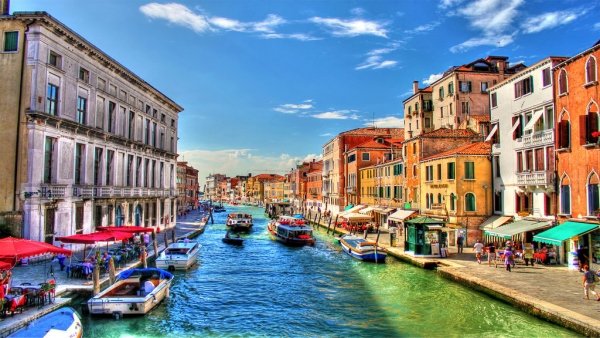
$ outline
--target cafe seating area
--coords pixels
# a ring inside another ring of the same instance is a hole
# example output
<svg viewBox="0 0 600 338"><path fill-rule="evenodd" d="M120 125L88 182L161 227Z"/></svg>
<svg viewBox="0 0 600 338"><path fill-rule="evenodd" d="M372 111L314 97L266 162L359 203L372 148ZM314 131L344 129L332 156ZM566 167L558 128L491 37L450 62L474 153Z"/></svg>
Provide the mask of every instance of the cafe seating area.
<svg viewBox="0 0 600 338"><path fill-rule="evenodd" d="M46 282L36 284L28 283L23 283L9 288L8 292L0 302L0 316L4 317L18 313L22 313L24 309L31 307L40 307L50 303L54 302L55 296L56 284L54 278Z"/></svg>

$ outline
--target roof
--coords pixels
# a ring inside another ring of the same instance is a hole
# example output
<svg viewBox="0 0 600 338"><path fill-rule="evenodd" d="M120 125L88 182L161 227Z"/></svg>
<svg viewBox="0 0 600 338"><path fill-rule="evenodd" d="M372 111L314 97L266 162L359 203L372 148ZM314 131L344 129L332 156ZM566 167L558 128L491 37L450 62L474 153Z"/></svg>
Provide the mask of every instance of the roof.
<svg viewBox="0 0 600 338"><path fill-rule="evenodd" d="M488 114L484 114L486 115L470 115L469 117L476 120L480 122L490 122L491 120L491 116Z"/></svg>
<svg viewBox="0 0 600 338"><path fill-rule="evenodd" d="M436 159L447 157L456 156L475 156L490 155L491 151L491 144L488 142L478 142L474 143L463 145L453 149L440 153L434 155L423 159L422 161L426 161Z"/></svg>
<svg viewBox="0 0 600 338"><path fill-rule="evenodd" d="M393 135L398 136L404 133L404 128L385 128L367 127L364 128L359 128L346 131L340 133L339 135L371 135L375 136L380 135Z"/></svg>
<svg viewBox="0 0 600 338"><path fill-rule="evenodd" d="M416 137L427 138L449 138L453 137L466 138L478 137L479 134L469 129L458 129L440 128L433 131L426 133L424 133Z"/></svg>
<svg viewBox="0 0 600 338"><path fill-rule="evenodd" d="M562 62L554 67L555 69L561 67L565 66L565 65L574 61L588 54L590 54L596 50L600 49L600 40L598 40L593 46L566 60Z"/></svg>
<svg viewBox="0 0 600 338"><path fill-rule="evenodd" d="M275 174L260 174L253 177L252 178L259 181L276 180L281 180L285 179L283 176Z"/></svg>

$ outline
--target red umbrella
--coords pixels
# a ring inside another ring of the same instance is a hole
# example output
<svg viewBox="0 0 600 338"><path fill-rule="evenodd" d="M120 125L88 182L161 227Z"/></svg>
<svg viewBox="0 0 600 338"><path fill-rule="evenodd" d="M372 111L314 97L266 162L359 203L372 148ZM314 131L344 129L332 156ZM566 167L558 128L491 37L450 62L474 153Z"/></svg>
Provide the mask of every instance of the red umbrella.
<svg viewBox="0 0 600 338"><path fill-rule="evenodd" d="M89 244L93 244L99 242L104 242L117 241L132 238L132 233L123 232L117 231L99 231L94 233L84 234L77 234L69 236L57 237L56 240L65 243Z"/></svg>
<svg viewBox="0 0 600 338"><path fill-rule="evenodd" d="M114 231L131 233L146 232L154 232L154 228L149 227L131 226L119 226L121 227L113 226L100 226L102 227L98 227L95 229L102 231Z"/></svg>
<svg viewBox="0 0 600 338"><path fill-rule="evenodd" d="M23 258L47 254L64 254L68 256L72 255L71 251L66 249L57 247L47 243L31 240L11 237L0 239L0 260L11 262L15 262Z"/></svg>
<svg viewBox="0 0 600 338"><path fill-rule="evenodd" d="M12 269L13 265L13 264L9 263L11 262L0 261L0 270L8 270Z"/></svg>

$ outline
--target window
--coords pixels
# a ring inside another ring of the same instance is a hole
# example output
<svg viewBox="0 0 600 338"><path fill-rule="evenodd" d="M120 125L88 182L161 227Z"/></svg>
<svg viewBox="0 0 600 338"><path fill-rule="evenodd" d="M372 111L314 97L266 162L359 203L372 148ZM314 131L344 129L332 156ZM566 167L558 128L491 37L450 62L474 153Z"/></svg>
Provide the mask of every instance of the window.
<svg viewBox="0 0 600 338"><path fill-rule="evenodd" d="M53 175L54 169L54 154L56 139L51 137L45 137L44 156L44 175L43 179L44 183L52 183L53 178L54 174Z"/></svg>
<svg viewBox="0 0 600 338"><path fill-rule="evenodd" d="M152 110L153 114L153 117L156 118L157 118L158 111L156 111L158 110L153 108Z"/></svg>
<svg viewBox="0 0 600 338"><path fill-rule="evenodd" d="M472 90L472 85L471 81L459 81L459 88L460 92L465 93L470 93Z"/></svg>
<svg viewBox="0 0 600 338"><path fill-rule="evenodd" d="M84 82L89 83L89 71L82 67L80 67L79 70L79 80L83 81Z"/></svg>
<svg viewBox="0 0 600 338"><path fill-rule="evenodd" d="M501 177L501 173L500 158L499 156L494 156L494 159L495 177Z"/></svg>
<svg viewBox="0 0 600 338"><path fill-rule="evenodd" d="M455 211L456 209L456 195L453 193L451 193L450 196L449 205L450 203L450 209L451 211Z"/></svg>
<svg viewBox="0 0 600 338"><path fill-rule="evenodd" d="M412 153L415 154L416 154L416 143L413 143L412 146L412 151L413 149Z"/></svg>
<svg viewBox="0 0 600 338"><path fill-rule="evenodd" d="M481 82L481 93L487 93L488 87L489 89L488 83L489 82Z"/></svg>
<svg viewBox="0 0 600 338"><path fill-rule="evenodd" d="M585 119L584 124L586 128L582 128L582 132L585 132L585 136L583 138L587 144L594 144L598 143L599 137L598 138L599 128L598 109L596 105L590 104L588 107L588 111L586 115L582 116L582 119Z"/></svg>
<svg viewBox="0 0 600 338"><path fill-rule="evenodd" d="M441 205L442 201L443 201L441 193L438 193L437 198L437 203Z"/></svg>
<svg viewBox="0 0 600 338"><path fill-rule="evenodd" d="M74 183L78 185L83 183L83 162L85 146L84 144L76 143L75 148L75 152L74 175Z"/></svg>
<svg viewBox="0 0 600 338"><path fill-rule="evenodd" d="M540 149L535 149L535 171L541 171L545 170L545 160L544 156L545 152L544 148L538 148Z"/></svg>
<svg viewBox="0 0 600 338"><path fill-rule="evenodd" d="M174 129L175 125L175 120L173 119L171 119L171 127L173 127Z"/></svg>
<svg viewBox="0 0 600 338"><path fill-rule="evenodd" d="M86 124L87 103L87 99L83 97L79 96L78 95L77 102L76 121L81 124Z"/></svg>
<svg viewBox="0 0 600 338"><path fill-rule="evenodd" d="M469 212L473 212L476 211L476 206L475 195L472 193L467 193L465 196L465 211Z"/></svg>
<svg viewBox="0 0 600 338"><path fill-rule="evenodd" d="M494 211L498 212L502 212L503 210L503 205L502 192L500 191L496 191L494 195Z"/></svg>
<svg viewBox="0 0 600 338"><path fill-rule="evenodd" d="M4 52L16 52L18 48L18 32L14 31L12 32L5 32L4 35Z"/></svg>
<svg viewBox="0 0 600 338"><path fill-rule="evenodd" d="M588 206L588 215L592 216L596 216L600 215L600 180L595 173L589 177L587 188Z"/></svg>
<svg viewBox="0 0 600 338"><path fill-rule="evenodd" d="M47 89L46 111L49 115L54 115L55 117L58 113L58 101L59 87L53 84L49 83Z"/></svg>
<svg viewBox="0 0 600 338"><path fill-rule="evenodd" d="M110 150L107 151L106 166L106 185L112 185L114 184L113 179L113 169L114 151Z"/></svg>
<svg viewBox="0 0 600 338"><path fill-rule="evenodd" d="M144 136L144 144L151 144L149 143L150 139L150 123L151 123L149 119L146 119L145 131Z"/></svg>
<svg viewBox="0 0 600 338"><path fill-rule="evenodd" d="M136 187L140 187L141 186L142 168L142 159L141 157L137 157L136 160L136 166L135 185Z"/></svg>
<svg viewBox="0 0 600 338"><path fill-rule="evenodd" d="M466 101L462 102L461 101L462 113L463 114L468 115L470 112L470 102Z"/></svg>
<svg viewBox="0 0 600 338"><path fill-rule="evenodd" d="M596 60L593 56L590 56L587 61L586 64L586 83L592 83L597 81Z"/></svg>
<svg viewBox="0 0 600 338"><path fill-rule="evenodd" d="M426 165L426 181L432 181L433 179L433 167L432 165L428 165L427 167Z"/></svg>
<svg viewBox="0 0 600 338"><path fill-rule="evenodd" d="M444 87L440 87L438 93L439 98L440 100L444 98Z"/></svg>
<svg viewBox="0 0 600 338"><path fill-rule="evenodd" d="M131 141L132 140L134 139L135 121L135 114L133 111L129 111L129 115L128 132L128 137Z"/></svg>
<svg viewBox="0 0 600 338"><path fill-rule="evenodd" d="M94 159L94 184L97 185L101 185L102 183L100 174L103 149L101 148L95 148Z"/></svg>
<svg viewBox="0 0 600 338"><path fill-rule="evenodd" d="M348 156L348 158L347 162L350 163L354 162L356 159L356 155L354 154L352 154Z"/></svg>
<svg viewBox="0 0 600 338"><path fill-rule="evenodd" d="M159 143L159 148L161 149L165 149L165 132L164 128L161 128Z"/></svg>
<svg viewBox="0 0 600 338"><path fill-rule="evenodd" d="M448 162L447 165L447 179L452 180L456 179L455 178L455 162Z"/></svg>
<svg viewBox="0 0 600 338"><path fill-rule="evenodd" d="M165 123L166 118L165 114L161 114L160 122L161 121L163 123Z"/></svg>
<svg viewBox="0 0 600 338"><path fill-rule="evenodd" d="M450 82L448 85L448 95L450 96L454 94L454 86L453 82Z"/></svg>
<svg viewBox="0 0 600 338"><path fill-rule="evenodd" d="M437 180L441 180L442 178L442 164L438 164L437 167Z"/></svg>
<svg viewBox="0 0 600 338"><path fill-rule="evenodd" d="M133 171L133 166L134 156L132 155L128 155L128 158L125 171L126 171L126 178L125 182L126 186L131 187L133 182L132 183Z"/></svg>
<svg viewBox="0 0 600 338"><path fill-rule="evenodd" d="M562 149L569 149L570 147L570 122L567 120L561 120L558 124L558 140L559 148Z"/></svg>
<svg viewBox="0 0 600 338"><path fill-rule="evenodd" d="M146 105L145 107L145 111L147 115L148 114L149 116L151 109L150 105Z"/></svg>
<svg viewBox="0 0 600 338"><path fill-rule="evenodd" d="M415 102L415 112L418 112L419 110L419 103L417 102Z"/></svg>
<svg viewBox="0 0 600 338"><path fill-rule="evenodd" d="M409 116L412 112L412 106L408 106L408 114Z"/></svg>
<svg viewBox="0 0 600 338"><path fill-rule="evenodd" d="M532 150L529 150L525 151L525 169L528 171L532 171L533 169L533 152Z"/></svg>
<svg viewBox="0 0 600 338"><path fill-rule="evenodd" d="M48 61L49 65L53 66L60 69L62 65L62 57L58 54L52 51L50 51L49 57Z"/></svg>
<svg viewBox="0 0 600 338"><path fill-rule="evenodd" d="M560 69L558 79L559 95L562 95L567 94L568 90L567 75L567 73L565 69Z"/></svg>
<svg viewBox="0 0 600 338"><path fill-rule="evenodd" d="M448 108L449 106L449 115L452 115L453 113L453 104L454 103L450 102Z"/></svg>
<svg viewBox="0 0 600 338"><path fill-rule="evenodd" d="M96 124L95 128L102 129L104 128L104 119L105 103L105 99L101 97L98 97L97 102Z"/></svg>
<svg viewBox="0 0 600 338"><path fill-rule="evenodd" d="M515 98L518 98L525 95L530 93L533 92L533 78L531 75L530 77L523 79L519 81L514 84L514 92Z"/></svg>
<svg viewBox="0 0 600 338"><path fill-rule="evenodd" d="M107 131L110 132L115 133L115 117L116 103L111 101L109 101L108 110L108 114L107 119L108 117Z"/></svg>
<svg viewBox="0 0 600 338"><path fill-rule="evenodd" d="M106 91L106 80L103 79L99 77L97 79L97 88L103 91Z"/></svg>
<svg viewBox="0 0 600 338"><path fill-rule="evenodd" d="M424 121L424 128L431 128L431 119L429 118L425 118Z"/></svg>
<svg viewBox="0 0 600 338"><path fill-rule="evenodd" d="M564 215L568 215L571 214L571 204L570 206L571 199L570 190L570 186L566 184L561 184L560 191L560 213Z"/></svg>
<svg viewBox="0 0 600 338"><path fill-rule="evenodd" d="M513 140L515 140L522 137L523 133L523 117L520 115L516 116L512 116L513 135Z"/></svg>
<svg viewBox="0 0 600 338"><path fill-rule="evenodd" d="M497 93L495 92L491 94L491 106L493 107L497 107Z"/></svg>
<svg viewBox="0 0 600 338"><path fill-rule="evenodd" d="M465 179L467 180L471 179L475 179L474 164L474 162L466 162L464 163L465 175Z"/></svg>
<svg viewBox="0 0 600 338"><path fill-rule="evenodd" d="M551 85L552 79L551 75L551 71L550 67L549 67L542 69L542 83L544 87Z"/></svg>
<svg viewBox="0 0 600 338"><path fill-rule="evenodd" d="M523 153L521 152L517 152L516 154L517 158L516 160L517 164L517 172L523 172Z"/></svg>
<svg viewBox="0 0 600 338"><path fill-rule="evenodd" d="M364 153L362 153L362 160L365 161L370 161L370 153L366 152Z"/></svg>
<svg viewBox="0 0 600 338"><path fill-rule="evenodd" d="M413 177L415 177L416 179L417 175L417 165L413 165Z"/></svg>
<svg viewBox="0 0 600 338"><path fill-rule="evenodd" d="M432 111L432 101L430 100L424 100L423 103L423 110L426 111Z"/></svg>

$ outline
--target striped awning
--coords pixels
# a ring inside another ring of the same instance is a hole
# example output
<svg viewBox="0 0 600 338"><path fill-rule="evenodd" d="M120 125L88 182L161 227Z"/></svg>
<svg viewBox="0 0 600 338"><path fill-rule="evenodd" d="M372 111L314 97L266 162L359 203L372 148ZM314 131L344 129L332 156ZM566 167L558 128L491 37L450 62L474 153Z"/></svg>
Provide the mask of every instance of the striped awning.
<svg viewBox="0 0 600 338"><path fill-rule="evenodd" d="M359 213L363 214L367 214L376 209L375 207L369 206L369 207L359 210Z"/></svg>
<svg viewBox="0 0 600 338"><path fill-rule="evenodd" d="M400 222L404 221L407 217L409 217L415 213L417 212L413 210L398 210L392 214L388 217L388 220Z"/></svg>
<svg viewBox="0 0 600 338"><path fill-rule="evenodd" d="M508 239L512 238L512 236L519 234L551 226L551 222L547 221L540 222L536 221L528 220L520 220L518 221L501 226L494 229L486 230L485 233L487 235Z"/></svg>

